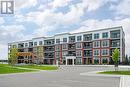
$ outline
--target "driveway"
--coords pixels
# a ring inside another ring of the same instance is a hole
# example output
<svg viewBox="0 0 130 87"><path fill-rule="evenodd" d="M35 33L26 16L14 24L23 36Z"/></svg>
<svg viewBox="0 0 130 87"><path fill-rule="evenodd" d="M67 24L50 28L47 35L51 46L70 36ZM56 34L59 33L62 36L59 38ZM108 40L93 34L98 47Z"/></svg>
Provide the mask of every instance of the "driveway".
<svg viewBox="0 0 130 87"><path fill-rule="evenodd" d="M70 66L64 67L66 66L62 66L59 70L55 71L43 71L30 73L18 74L2 75L0 75L0 87L119 87L120 78L116 77L107 77L91 76L84 76L80 75L80 73L87 72L103 70L109 70L113 68L111 67L103 67L99 66L97 67L81 66L76 66L74 67Z"/></svg>

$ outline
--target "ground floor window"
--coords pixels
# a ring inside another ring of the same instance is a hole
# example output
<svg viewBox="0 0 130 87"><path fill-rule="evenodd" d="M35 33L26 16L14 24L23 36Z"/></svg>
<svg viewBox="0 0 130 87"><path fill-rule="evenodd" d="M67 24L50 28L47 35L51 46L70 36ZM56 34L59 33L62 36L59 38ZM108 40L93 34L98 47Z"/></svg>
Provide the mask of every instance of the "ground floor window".
<svg viewBox="0 0 130 87"><path fill-rule="evenodd" d="M76 58L76 64L78 65L82 64L82 58Z"/></svg>
<svg viewBox="0 0 130 87"><path fill-rule="evenodd" d="M96 57L94 59L94 64L99 64L100 58Z"/></svg>
<svg viewBox="0 0 130 87"><path fill-rule="evenodd" d="M108 58L102 58L102 64L108 64Z"/></svg>

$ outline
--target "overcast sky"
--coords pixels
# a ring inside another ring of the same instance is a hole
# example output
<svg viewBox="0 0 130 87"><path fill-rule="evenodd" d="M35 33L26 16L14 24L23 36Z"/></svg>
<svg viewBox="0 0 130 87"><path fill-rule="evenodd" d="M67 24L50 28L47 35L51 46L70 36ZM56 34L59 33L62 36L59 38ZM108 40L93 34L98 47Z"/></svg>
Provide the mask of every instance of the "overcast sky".
<svg viewBox="0 0 130 87"><path fill-rule="evenodd" d="M94 30L102 28L112 27L119 26L123 26L126 36L125 35L126 41L126 52L130 54L130 4L130 0L15 0L15 14L12 16L8 16L8 15L0 17L0 59L7 59L8 48L7 45L8 42L30 39L33 37L46 36L54 35L58 33L71 32L80 32L85 31Z"/></svg>

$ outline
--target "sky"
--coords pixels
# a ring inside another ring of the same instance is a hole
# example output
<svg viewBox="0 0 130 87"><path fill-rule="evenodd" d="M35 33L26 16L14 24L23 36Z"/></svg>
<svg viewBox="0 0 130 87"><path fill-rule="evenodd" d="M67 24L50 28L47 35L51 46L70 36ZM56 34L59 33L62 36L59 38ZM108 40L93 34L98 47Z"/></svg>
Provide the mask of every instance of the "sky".
<svg viewBox="0 0 130 87"><path fill-rule="evenodd" d="M34 37L47 36L52 36L56 34L68 32L72 33L77 32L87 31L105 28L111 27L122 26L124 30L125 34L126 44L126 53L130 53L130 4L130 0L14 0L15 4L15 11L14 15L9 15L3 16L5 15L0 16L0 59L7 59L8 57L8 43L14 41L26 40L30 39Z"/></svg>

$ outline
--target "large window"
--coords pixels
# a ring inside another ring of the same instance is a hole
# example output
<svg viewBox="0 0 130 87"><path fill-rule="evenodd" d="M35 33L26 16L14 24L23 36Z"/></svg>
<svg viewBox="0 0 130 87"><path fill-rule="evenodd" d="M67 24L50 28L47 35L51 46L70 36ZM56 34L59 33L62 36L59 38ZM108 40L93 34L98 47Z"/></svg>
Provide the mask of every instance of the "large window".
<svg viewBox="0 0 130 87"><path fill-rule="evenodd" d="M75 42L75 36L69 36L69 42Z"/></svg>
<svg viewBox="0 0 130 87"><path fill-rule="evenodd" d="M98 49L94 49L94 56L99 56L100 54L100 50Z"/></svg>
<svg viewBox="0 0 130 87"><path fill-rule="evenodd" d="M109 59L110 58L104 57L102 58L100 59L102 59L102 63L105 64L107 64Z"/></svg>
<svg viewBox="0 0 130 87"><path fill-rule="evenodd" d="M94 64L99 64L99 58L98 57L94 57Z"/></svg>
<svg viewBox="0 0 130 87"><path fill-rule="evenodd" d="M93 43L93 47L98 48L96 47L100 47L100 41L94 41Z"/></svg>
<svg viewBox="0 0 130 87"><path fill-rule="evenodd" d="M102 49L102 55L106 55L105 56L109 55L109 49Z"/></svg>
<svg viewBox="0 0 130 87"><path fill-rule="evenodd" d="M60 45L56 45L55 47L55 51L60 51Z"/></svg>
<svg viewBox="0 0 130 87"><path fill-rule="evenodd" d="M85 34L84 33L83 38L84 41L88 41L92 40L92 34Z"/></svg>
<svg viewBox="0 0 130 87"><path fill-rule="evenodd" d="M34 42L34 46L37 46L37 42Z"/></svg>
<svg viewBox="0 0 130 87"><path fill-rule="evenodd" d="M43 44L42 41L39 41L39 45L42 45Z"/></svg>
<svg viewBox="0 0 130 87"><path fill-rule="evenodd" d="M64 50L68 49L68 45L66 44L62 44L62 49Z"/></svg>
<svg viewBox="0 0 130 87"><path fill-rule="evenodd" d="M108 32L104 32L103 34L102 32L102 38L108 38Z"/></svg>
<svg viewBox="0 0 130 87"><path fill-rule="evenodd" d="M77 50L76 52L76 56L79 57L83 56L82 55L82 51L81 50Z"/></svg>
<svg viewBox="0 0 130 87"><path fill-rule="evenodd" d="M109 40L105 40L103 41L102 42L102 47L109 47Z"/></svg>
<svg viewBox="0 0 130 87"><path fill-rule="evenodd" d="M44 40L44 45L51 45L55 43L54 39L50 39L48 40Z"/></svg>
<svg viewBox="0 0 130 87"><path fill-rule="evenodd" d="M28 47L28 43L25 43L25 47Z"/></svg>
<svg viewBox="0 0 130 87"><path fill-rule="evenodd" d="M76 48L82 48L82 43L76 43Z"/></svg>
<svg viewBox="0 0 130 87"><path fill-rule="evenodd" d="M60 39L56 39L56 43L60 43Z"/></svg>
<svg viewBox="0 0 130 87"><path fill-rule="evenodd" d="M64 57L68 55L68 51L62 51L62 56Z"/></svg>
<svg viewBox="0 0 130 87"><path fill-rule="evenodd" d="M63 38L63 42L67 42L67 38Z"/></svg>
<svg viewBox="0 0 130 87"><path fill-rule="evenodd" d="M114 30L116 31L111 31L111 38L120 38L120 30Z"/></svg>
<svg viewBox="0 0 130 87"><path fill-rule="evenodd" d="M95 33L97 34L94 34L94 39L99 39L99 33Z"/></svg>
<svg viewBox="0 0 130 87"><path fill-rule="evenodd" d="M77 41L81 41L82 40L82 36L77 36Z"/></svg>
<svg viewBox="0 0 130 87"><path fill-rule="evenodd" d="M120 47L120 40L112 40L111 42L111 46L114 47Z"/></svg>
<svg viewBox="0 0 130 87"><path fill-rule="evenodd" d="M55 52L55 57L58 58L60 57L60 52Z"/></svg>

